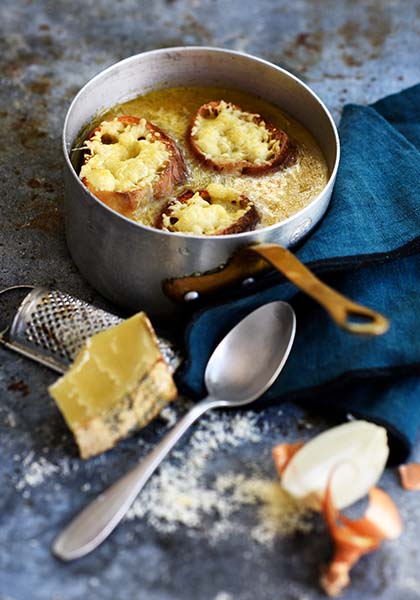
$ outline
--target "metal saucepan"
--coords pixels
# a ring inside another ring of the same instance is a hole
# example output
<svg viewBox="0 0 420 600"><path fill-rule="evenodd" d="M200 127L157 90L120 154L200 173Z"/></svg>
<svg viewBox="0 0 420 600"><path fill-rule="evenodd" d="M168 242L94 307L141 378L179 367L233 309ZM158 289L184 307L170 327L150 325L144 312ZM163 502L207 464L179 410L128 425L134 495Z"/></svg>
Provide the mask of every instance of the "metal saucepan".
<svg viewBox="0 0 420 600"><path fill-rule="evenodd" d="M94 288L118 305L130 310L143 309L154 316L169 317L175 314L184 300L219 286L213 276L202 281L189 278L167 285L166 281L214 270L228 262L236 251L245 248L225 271L220 280L236 281L247 277L249 268L255 273L268 263L279 269L296 284L318 300L341 326L358 332L381 333L386 329L386 320L376 313L347 300L317 280L286 248L296 243L312 229L324 215L329 203L339 162L339 139L332 117L320 99L303 83L285 70L259 58L228 50L204 47L182 47L156 50L130 57L106 69L86 84L75 97L66 116L63 134L63 144L65 159L65 222L68 247L77 266ZM165 232L136 223L115 212L92 195L79 179L70 159L71 148L78 134L94 116L113 106L155 89L195 85L221 86L237 88L261 97L278 106L305 126L317 140L326 158L330 176L324 189L308 206L291 217L272 226L245 233L209 237ZM357 314L367 317L367 323L349 323L349 316Z"/></svg>

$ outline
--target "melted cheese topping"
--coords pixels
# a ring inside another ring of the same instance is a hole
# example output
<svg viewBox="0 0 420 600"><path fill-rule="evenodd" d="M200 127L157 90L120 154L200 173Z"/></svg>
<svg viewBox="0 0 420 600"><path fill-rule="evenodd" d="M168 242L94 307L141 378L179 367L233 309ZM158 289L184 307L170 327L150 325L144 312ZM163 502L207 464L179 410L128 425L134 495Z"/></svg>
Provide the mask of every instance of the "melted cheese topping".
<svg viewBox="0 0 420 600"><path fill-rule="evenodd" d="M51 386L49 390L64 416L70 428L96 417L104 417L126 395L132 392L138 383L161 357L160 351L151 325L145 313L139 313L116 326L97 334L88 340L74 362L64 376Z"/></svg>
<svg viewBox="0 0 420 600"><path fill-rule="evenodd" d="M197 192L186 202L175 201L171 206L168 214L164 214L162 219L164 228L169 231L174 231L202 235L211 235L223 230L232 225L248 211L249 207L243 209L239 207L239 194L233 190L217 184L211 184L206 188L210 195L211 203L206 200Z"/></svg>
<svg viewBox="0 0 420 600"><path fill-rule="evenodd" d="M260 115L239 110L232 104L221 100L217 108L209 109L208 114L198 116L191 132L197 147L204 154L205 158L219 162L227 161L231 162L242 161L250 162L257 165L263 165L273 160L279 150L280 141L273 137L271 133L267 128L264 121L256 122Z"/></svg>
<svg viewBox="0 0 420 600"><path fill-rule="evenodd" d="M185 155L188 165L188 177L185 183L176 187L171 197L153 201L140 207L133 216L133 220L152 227L168 201L176 198L187 189L198 190L207 188L210 183L217 183L246 196L255 206L261 218L258 228L268 226L286 219L309 204L323 189L328 180L328 169L322 151L311 134L299 123L276 106L262 99L239 90L213 87L180 87L156 90L112 108L105 114L101 116L101 120L114 118L118 116L129 115L144 118L160 127L172 137ZM261 114L277 128L286 132L296 144L298 148L298 156L297 163L285 169L270 171L260 176L244 175L239 176L230 172L217 172L205 166L191 150L187 141L187 134L191 121L200 106L221 98L242 107L244 111ZM75 141L75 147L83 145L87 133L92 130L92 122L86 128ZM78 154L74 152L75 161Z"/></svg>
<svg viewBox="0 0 420 600"><path fill-rule="evenodd" d="M85 178L93 189L112 192L129 192L143 187L152 183L165 166L169 158L169 153L164 143L154 138L151 132L146 129L146 119L141 119L139 123L124 123L117 119L102 122L92 138L84 143L91 153L87 162L81 167L80 178Z"/></svg>

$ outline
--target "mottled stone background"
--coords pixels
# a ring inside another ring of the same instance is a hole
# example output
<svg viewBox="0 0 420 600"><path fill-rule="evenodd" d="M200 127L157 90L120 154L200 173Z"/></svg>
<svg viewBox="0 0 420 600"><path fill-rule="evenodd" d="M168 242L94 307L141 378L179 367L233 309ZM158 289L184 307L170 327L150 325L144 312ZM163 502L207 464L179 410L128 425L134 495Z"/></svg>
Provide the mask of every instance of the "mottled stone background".
<svg viewBox="0 0 420 600"><path fill-rule="evenodd" d="M216 45L256 54L288 69L309 83L328 105L337 120L344 102L368 103L419 81L419 4L415 0L291 1L276 0L243 1L199 0L100 0L1 1L0 6L0 166L1 206L0 229L0 287L21 283L53 285L102 306L104 301L83 281L69 257L65 244L61 210L63 193L60 137L65 111L78 89L100 70L125 57L148 49L181 45ZM71 564L59 564L48 551L51 541L70 516L146 452L168 426L160 421L103 457L81 464L71 437L45 389L56 377L50 372L0 347L0 600L233 600L305 600L323 598L317 587L318 568L331 551L322 523L316 522L313 534L277 540L273 549L256 546L241 533L215 546L207 541L206 531L213 526L210 518L193 534L182 527L172 534L157 532L145 519L123 524L107 543L91 556ZM401 492L395 472L389 470L381 481L400 505L407 529L400 541L387 545L354 568L354 585L345 597L349 599L372 598L413 600L420 597L418 528L420 524L420 503L418 495ZM260 423L271 422L265 442L220 451L220 457L209 464L205 474L210 482L218 470L245 472L250 466L274 478L269 451L274 442L309 435L328 424L287 405L280 416L275 408L261 412ZM35 485L26 485L25 478L32 462L43 460L54 467ZM247 511L242 520L252 519ZM179 447L188 446L188 437Z"/></svg>

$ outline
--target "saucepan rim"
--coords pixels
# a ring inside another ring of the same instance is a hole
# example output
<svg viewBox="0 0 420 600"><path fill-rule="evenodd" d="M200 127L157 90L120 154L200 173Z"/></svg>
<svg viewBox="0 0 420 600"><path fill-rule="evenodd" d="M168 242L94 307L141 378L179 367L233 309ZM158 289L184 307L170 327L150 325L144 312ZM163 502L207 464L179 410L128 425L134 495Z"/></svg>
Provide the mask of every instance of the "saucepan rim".
<svg viewBox="0 0 420 600"><path fill-rule="evenodd" d="M215 240L226 240L241 239L245 242L247 237L255 239L256 234L269 232L294 220L304 217L306 213L310 212L321 196L329 192L334 184L340 160L340 143L337 128L331 114L323 102L311 88L297 77L288 71L266 60L251 54L218 47L206 46L180 46L176 47L154 49L136 54L114 63L91 78L78 92L68 108L64 122L62 137L62 147L66 163L72 176L93 201L103 209L124 220L128 225L133 226L141 230L172 237L202 240L210 237ZM66 139L69 120L71 119L73 110L80 98L87 89L95 86L97 81L117 68L135 61L140 57L172 53L189 53L197 50L205 52L220 53L226 55L235 55L247 58L252 62L265 65L292 79L312 96L322 109L330 125L334 137L335 147L335 160L327 182L319 194L306 206L286 219L277 222L271 225L251 231L213 236L206 236L188 233L164 231L135 221L114 210L98 199L81 181L70 160L69 148Z"/></svg>

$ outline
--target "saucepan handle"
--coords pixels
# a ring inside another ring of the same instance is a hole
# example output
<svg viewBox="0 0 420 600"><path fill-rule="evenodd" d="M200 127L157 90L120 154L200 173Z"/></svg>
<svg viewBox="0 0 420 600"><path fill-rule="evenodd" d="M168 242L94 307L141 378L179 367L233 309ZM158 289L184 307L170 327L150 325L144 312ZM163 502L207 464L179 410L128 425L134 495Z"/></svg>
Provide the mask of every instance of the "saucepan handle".
<svg viewBox="0 0 420 600"><path fill-rule="evenodd" d="M170 280L164 283L164 292L175 301L185 301L193 294L204 296L210 294L223 287L234 284L267 268L267 263L280 272L297 287L318 302L341 328L351 333L373 335L381 335L389 329L389 321L382 315L347 298L324 283L319 279L293 254L285 248L278 245L268 244L260 244L246 247L240 250L223 268L216 271L200 275Z"/></svg>

